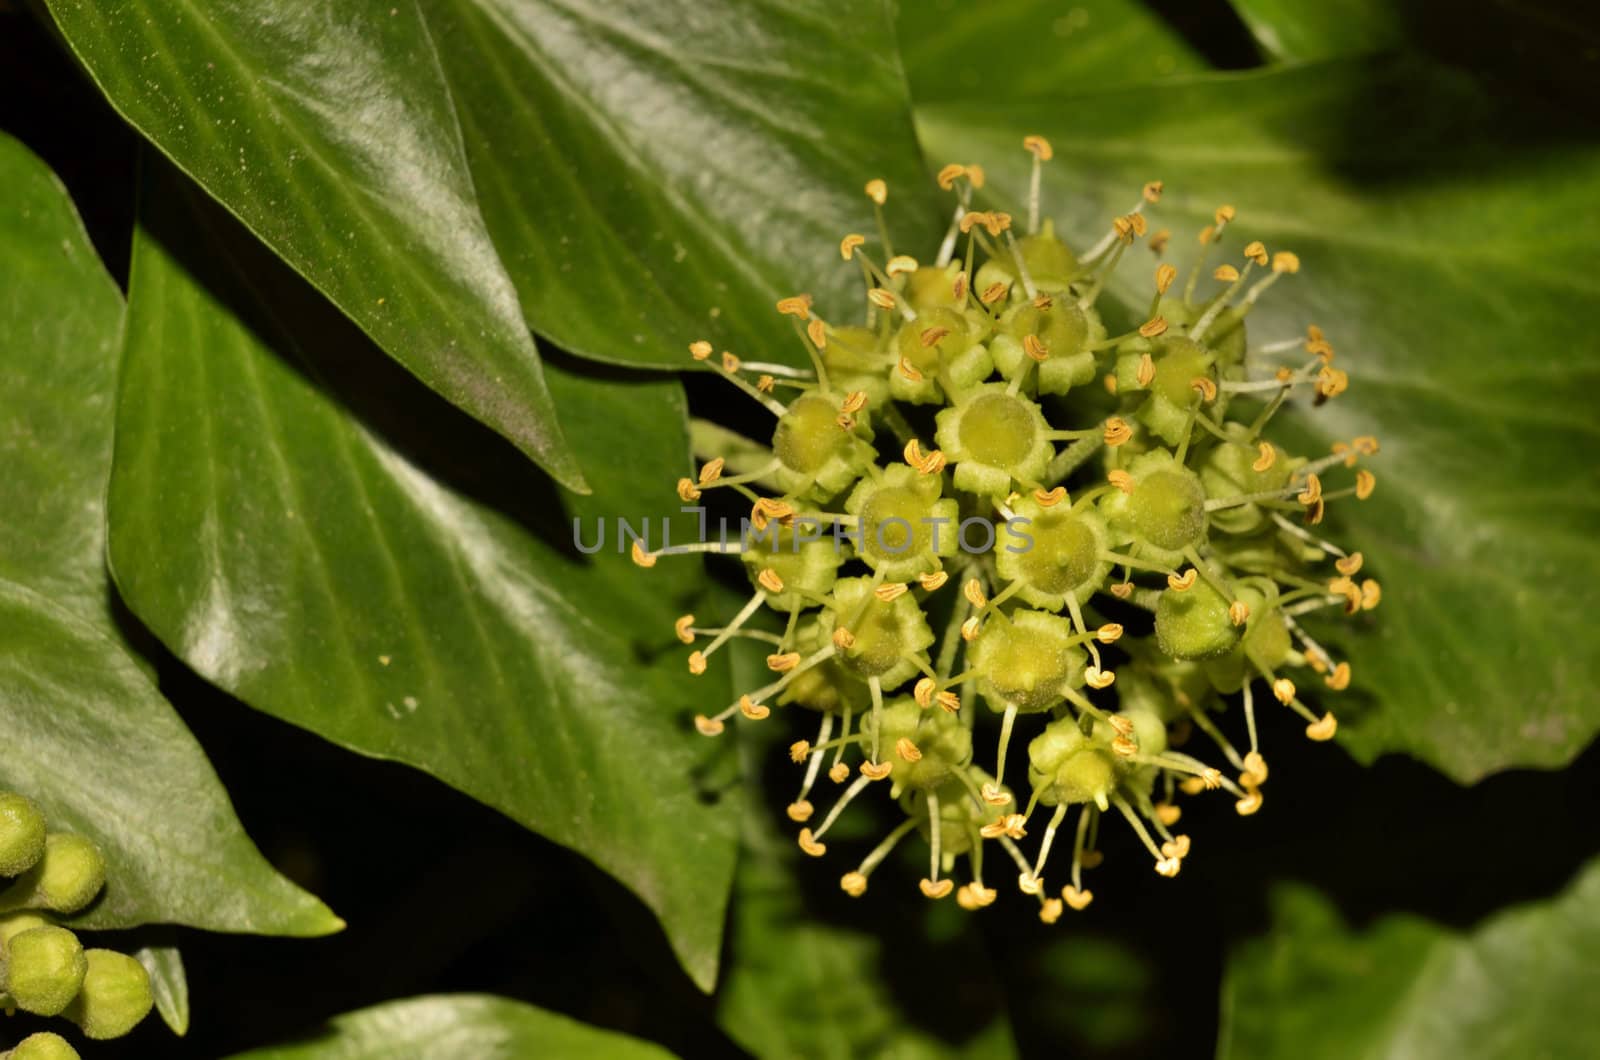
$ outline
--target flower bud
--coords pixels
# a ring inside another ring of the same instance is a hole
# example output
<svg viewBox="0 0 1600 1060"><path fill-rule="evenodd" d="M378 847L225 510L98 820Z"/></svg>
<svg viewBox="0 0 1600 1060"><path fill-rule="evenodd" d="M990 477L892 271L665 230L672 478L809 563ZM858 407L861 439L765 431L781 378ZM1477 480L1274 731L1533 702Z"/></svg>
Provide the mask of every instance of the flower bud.
<svg viewBox="0 0 1600 1060"><path fill-rule="evenodd" d="M29 929L16 935L9 941L5 959L0 964L0 983L19 1009L38 1015L52 1016L62 1012L77 994L84 980L87 967L84 951L76 936L65 928L49 925Z"/></svg>
<svg viewBox="0 0 1600 1060"><path fill-rule="evenodd" d="M24 908L41 908L63 914L75 913L88 906L105 884L105 861L97 846L85 837L70 833L55 833L47 836L44 855L25 875L18 879L6 896L8 902Z"/></svg>
<svg viewBox="0 0 1600 1060"><path fill-rule="evenodd" d="M46 830L44 818L36 806L24 796L10 792L0 792L0 876L17 876L28 870L44 855Z"/></svg>
<svg viewBox="0 0 1600 1060"><path fill-rule="evenodd" d="M116 1038L128 1034L153 1008L153 996L148 972L135 958L109 950L91 949L86 951L87 967L80 992L63 1013L65 1017L78 1025L88 1038L99 1040Z"/></svg>
<svg viewBox="0 0 1600 1060"><path fill-rule="evenodd" d="M80 1055L62 1036L49 1032L40 1032L31 1035L21 1041L10 1052L0 1055L5 1060L80 1060Z"/></svg>

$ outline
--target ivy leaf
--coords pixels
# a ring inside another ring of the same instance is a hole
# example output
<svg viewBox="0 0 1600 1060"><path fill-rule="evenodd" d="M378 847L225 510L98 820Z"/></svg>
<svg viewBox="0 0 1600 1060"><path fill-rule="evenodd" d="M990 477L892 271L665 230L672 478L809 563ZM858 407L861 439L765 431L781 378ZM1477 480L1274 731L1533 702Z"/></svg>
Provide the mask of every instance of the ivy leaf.
<svg viewBox="0 0 1600 1060"><path fill-rule="evenodd" d="M1325 532L1365 554L1367 573L1383 580L1383 606L1358 631L1329 633L1351 658L1356 682L1341 711L1340 739L1363 761L1387 751L1407 751L1465 782L1511 766L1560 767L1600 729L1599 654L1567 648L1595 640L1600 574L1590 539L1600 513L1600 468L1588 457L1600 436L1591 404L1600 380L1600 345L1574 337L1572 319L1600 293L1590 275L1587 211L1600 168L1600 151L1557 116L1535 120L1465 76L1416 59L1345 60L1251 75L1197 78L1180 91L1153 87L1034 103L929 106L918 113L934 156L992 159L990 188L1025 189L1027 156L1016 146L1027 132L1053 140L1047 207L1082 246L1135 201L1145 180L1165 179L1168 194L1153 212L1154 228L1172 227L1177 263L1186 264L1194 233L1224 201L1240 209L1227 244L1232 255L1250 238L1299 253L1305 269L1275 286L1249 319L1256 340L1293 339L1312 321L1325 327L1351 377L1350 393L1298 420L1299 438L1314 450L1363 433L1381 437L1377 493L1365 505L1335 504ZM1137 247L1116 288L1130 307L1148 305L1154 260Z"/></svg>
<svg viewBox="0 0 1600 1060"><path fill-rule="evenodd" d="M1404 35L1405 16L1401 6L1378 0L1321 0L1315 4L1297 3L1292 0L1230 0L1265 54L1279 61L1293 62L1376 51L1400 42Z"/></svg>
<svg viewBox="0 0 1600 1060"><path fill-rule="evenodd" d="M1507 910L1467 932L1456 931L1411 915L1389 917L1356 931L1345 925L1330 901L1299 885L1278 891L1271 933L1242 946L1231 958L1224 986L1222 1029L1217 1055L1224 1060L1320 1060L1358 1056L1448 1060L1459 1057L1593 1056L1600 1052L1600 1024L1583 1015L1594 994L1593 954L1600 943L1600 861L1591 861L1561 896Z"/></svg>
<svg viewBox="0 0 1600 1060"><path fill-rule="evenodd" d="M728 692L713 676L697 685L674 650L670 624L684 601L648 594L649 577L622 556L614 533L602 554L582 556L549 479L388 364L309 289L187 184L158 171L146 193L135 245L110 514L112 565L127 603L165 644L200 674L250 704L351 749L419 768L589 857L634 890L652 909L697 983L713 983L735 850L732 820L696 790L695 771L706 749L687 716ZM687 469L687 428L675 381L617 382L572 375L562 400L592 410L573 419L580 451L594 453L595 482L609 491L584 503L643 513L677 509L671 483ZM619 436L614 415L625 407L628 434Z"/></svg>
<svg viewBox="0 0 1600 1060"><path fill-rule="evenodd" d="M95 254L65 190L45 166L17 142L0 134L0 183L7 188L0 223L0 357L6 383L0 395L0 619L0 788L24 792L39 802L54 829L79 831L99 844L110 864L110 882L102 898L71 921L81 927L112 928L171 921L214 930L300 935L328 934L343 925L322 904L274 872L245 835L223 788L197 743L157 690L115 623L104 559L104 494L111 464L116 351L124 313L120 296Z"/></svg>
<svg viewBox="0 0 1600 1060"><path fill-rule="evenodd" d="M558 1014L504 998L466 994L427 996L384 1004L337 1017L321 1035L294 1044L260 1049L236 1055L234 1060L407 1060L414 1057L471 1057L475 1060L520 1060L527 1057L602 1057L608 1060L671 1060L671 1054L657 1045L614 1032L594 1028Z"/></svg>

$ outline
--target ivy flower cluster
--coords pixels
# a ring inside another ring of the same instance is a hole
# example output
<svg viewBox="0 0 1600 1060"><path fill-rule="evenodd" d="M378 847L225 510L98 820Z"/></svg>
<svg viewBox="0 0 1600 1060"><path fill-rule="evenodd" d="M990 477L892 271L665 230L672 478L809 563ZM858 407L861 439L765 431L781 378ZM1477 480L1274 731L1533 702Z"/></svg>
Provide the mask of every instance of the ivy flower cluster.
<svg viewBox="0 0 1600 1060"><path fill-rule="evenodd" d="M695 340L688 351L776 417L769 449L744 444L676 484L685 504L716 490L732 490L751 506L742 538L649 549L635 540L632 559L644 568L671 554L737 554L752 585L747 605L718 626L684 615L675 626L696 675L735 637L767 642L770 680L694 721L711 738L733 721L763 722L778 706L811 713L816 725L788 749L799 776L789 813L806 854L824 856L830 830L855 800L886 791L902 820L839 881L855 897L895 847L915 832L929 850L922 894L977 910L995 901L984 854L996 847L1047 924L1093 900L1083 874L1100 862L1104 819L1123 820L1159 875L1176 877L1193 847L1179 826L1182 797L1221 791L1245 817L1261 809L1269 770L1258 734L1257 708L1293 710L1312 741L1334 737L1336 717L1301 690L1343 691L1352 671L1308 634L1301 617L1326 610L1352 615L1379 605L1379 582L1361 577L1363 560L1318 533L1328 504L1371 496L1376 478L1359 463L1379 450L1374 437L1351 438L1319 456L1292 453L1267 435L1284 403L1301 397L1318 406L1345 393L1349 380L1321 329L1252 346L1245 324L1258 299L1301 266L1295 253L1252 242L1229 252L1235 207L1218 205L1185 276L1163 259L1171 234L1146 220L1164 190L1154 181L1091 247L1070 248L1039 215L1041 173L1053 149L1036 135L1021 145L1034 157L1025 224L975 203L986 177L979 165L947 165L936 178L955 203L945 239L928 260L895 252L884 219L889 190L881 179L865 185L878 219L876 240L845 233L838 252L865 284L859 320L828 320L805 293L777 302L811 361L810 372L750 361ZM1108 279L1140 240L1156 254L1148 305L1136 327L1111 335L1097 306ZM968 521L999 527L984 550L965 549ZM812 803L823 775L841 789L821 817ZM1242 717L1243 743L1224 733L1228 716ZM1056 847L1065 881L1044 882Z"/></svg>
<svg viewBox="0 0 1600 1060"><path fill-rule="evenodd" d="M59 1016L72 1022L90 1039L114 1039L129 1033L154 1007L149 973L137 959L109 949L84 948L76 934L54 920L86 910L106 885L106 861L94 841L75 833L49 830L41 810L22 794L0 791L0 878L14 878L0 893L0 1008L13 1015L19 1010L43 1017ZM75 1060L79 1054L62 1036L46 1031L30 1035L0 1057L4 1060Z"/></svg>

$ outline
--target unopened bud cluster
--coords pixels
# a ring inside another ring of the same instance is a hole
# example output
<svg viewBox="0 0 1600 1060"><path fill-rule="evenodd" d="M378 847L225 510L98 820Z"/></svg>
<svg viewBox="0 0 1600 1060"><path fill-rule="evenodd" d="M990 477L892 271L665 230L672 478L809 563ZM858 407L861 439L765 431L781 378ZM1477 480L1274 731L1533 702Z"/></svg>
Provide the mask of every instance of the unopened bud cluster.
<svg viewBox="0 0 1600 1060"><path fill-rule="evenodd" d="M1047 923L1092 901L1082 873L1099 863L1104 818L1124 820L1160 875L1176 877L1192 847L1179 825L1182 797L1222 791L1246 817L1260 810L1269 770L1258 739L1258 704L1295 712L1313 741L1334 736L1334 714L1304 701L1302 684L1342 691L1352 674L1302 627L1308 614L1369 611L1380 599L1378 582L1358 579L1363 562L1317 532L1330 501L1370 496L1376 480L1358 461L1378 451L1375 438L1356 437L1319 456L1292 453L1267 435L1275 414L1300 395L1317 406L1344 393L1349 380L1319 328L1257 344L1247 341L1246 320L1260 296L1301 265L1294 253L1253 242L1228 251L1234 207L1218 206L1185 275L1162 259L1171 235L1146 220L1163 189L1153 182L1093 247L1069 248L1038 215L1040 176L1051 145L1029 136L1033 167L1025 232L1005 213L974 205L985 178L979 166L948 165L937 180L956 202L945 240L927 260L896 253L883 222L888 187L876 180L865 188L878 214L878 240L847 233L838 250L866 285L858 320L826 320L804 293L777 302L812 362L810 372L748 361L698 340L689 351L777 417L768 453L713 455L676 489L686 504L714 490L733 490L752 506L742 540L632 550L643 568L672 553L737 553L753 587L747 606L718 625L685 614L675 625L695 675L734 637L767 642L772 680L695 719L700 733L715 737L736 717L761 722L778 706L811 712L816 726L789 748L800 779L789 813L806 854L824 855L824 837L854 799L884 790L904 817L840 882L849 895L862 895L875 868L912 832L929 848L922 894L981 909L998 895L985 879L985 850L996 845ZM1109 275L1144 238L1156 256L1148 307L1126 333L1110 335L1096 304ZM989 519L1009 530L1004 543L978 555L956 547L956 525ZM1055 892L1044 883L1047 862L1064 828L1071 863ZM823 774L842 791L818 821L811 799ZM967 862L966 883L955 888L958 858Z"/></svg>
<svg viewBox="0 0 1600 1060"><path fill-rule="evenodd" d="M52 919L81 912L95 900L106 884L106 861L94 842L75 833L50 831L39 808L23 795L0 791L0 876L13 879L0 893L0 1009L49 1017L59 1016L72 1022L90 1039L117 1039L132 1030L150 1011L153 1001L149 974L136 959L112 950L84 948L76 934ZM8 1052L0 1052L0 1060L69 1060L79 1055L67 1041L54 1033L42 1032L28 1036Z"/></svg>

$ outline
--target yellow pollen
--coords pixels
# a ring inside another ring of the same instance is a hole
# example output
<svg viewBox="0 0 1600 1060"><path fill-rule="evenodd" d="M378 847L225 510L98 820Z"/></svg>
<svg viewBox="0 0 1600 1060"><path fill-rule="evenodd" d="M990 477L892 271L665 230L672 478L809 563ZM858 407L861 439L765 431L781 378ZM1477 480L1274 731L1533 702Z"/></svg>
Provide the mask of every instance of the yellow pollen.
<svg viewBox="0 0 1600 1060"><path fill-rule="evenodd" d="M984 608L988 601L981 584L978 579L972 578L963 584L963 595L974 607Z"/></svg>
<svg viewBox="0 0 1600 1060"><path fill-rule="evenodd" d="M1191 848L1191 842L1189 836L1181 834L1165 842L1160 847L1161 851L1165 856L1181 860L1186 858Z"/></svg>
<svg viewBox="0 0 1600 1060"><path fill-rule="evenodd" d="M840 886L843 891L852 897L859 897L867 890L868 878L863 874L855 870L841 877Z"/></svg>
<svg viewBox="0 0 1600 1060"><path fill-rule="evenodd" d="M1162 802L1154 805L1153 810L1158 820L1166 827L1170 827L1176 824L1182 816L1182 811L1180 807L1168 802Z"/></svg>
<svg viewBox="0 0 1600 1060"><path fill-rule="evenodd" d="M773 391L775 387L775 377L769 374L762 374L758 379L756 385L758 391L765 393L769 393Z"/></svg>
<svg viewBox="0 0 1600 1060"><path fill-rule="evenodd" d="M1049 350L1036 335L1031 334L1024 336L1023 345L1024 353L1036 362L1044 362L1049 356Z"/></svg>
<svg viewBox="0 0 1600 1060"><path fill-rule="evenodd" d="M948 191L953 189L955 181L965 175L967 171L966 167L960 164L952 163L943 167L936 176L936 180L941 189Z"/></svg>
<svg viewBox="0 0 1600 1060"><path fill-rule="evenodd" d="M1311 505L1322 497L1322 490L1320 478L1314 471L1307 475L1304 490L1297 495L1297 500L1303 505Z"/></svg>
<svg viewBox="0 0 1600 1060"><path fill-rule="evenodd" d="M1215 400L1218 392L1216 384L1209 376L1196 376L1190 380L1189 386L1200 394L1204 402L1209 403Z"/></svg>
<svg viewBox="0 0 1600 1060"><path fill-rule="evenodd" d="M949 328L934 326L923 330L919 336L920 344L925 348L930 348L936 345L951 333Z"/></svg>
<svg viewBox="0 0 1600 1060"><path fill-rule="evenodd" d="M1042 903L1039 912L1039 919L1047 925L1056 923L1062 914L1064 907L1062 901L1056 898L1048 898Z"/></svg>
<svg viewBox="0 0 1600 1060"><path fill-rule="evenodd" d="M923 374L917 369L903 356L898 360L897 369L904 378L911 382L916 383L923 381Z"/></svg>
<svg viewBox="0 0 1600 1060"><path fill-rule="evenodd" d="M889 776L892 769L892 764L884 762L873 763L869 762L861 764L860 771L862 775L873 781L881 780Z"/></svg>
<svg viewBox="0 0 1600 1060"><path fill-rule="evenodd" d="M703 652L697 650L690 654L687 661L687 665L689 672L693 675L698 676L704 674L707 668L707 660Z"/></svg>
<svg viewBox="0 0 1600 1060"><path fill-rule="evenodd" d="M897 255L887 262L885 268L887 274L891 277L902 274L914 273L918 268L918 262L912 257L905 255Z"/></svg>
<svg viewBox="0 0 1600 1060"><path fill-rule="evenodd" d="M895 298L891 292L881 287L874 287L868 291L867 297L872 304L880 309L891 310L895 308Z"/></svg>
<svg viewBox="0 0 1600 1060"><path fill-rule="evenodd" d="M787 816L793 821L802 823L810 819L814 811L812 804L806 800L799 800L789 805L786 809Z"/></svg>
<svg viewBox="0 0 1600 1060"><path fill-rule="evenodd" d="M1379 451L1379 442L1374 436L1364 435L1352 439L1352 446L1363 455L1376 455Z"/></svg>
<svg viewBox="0 0 1600 1060"><path fill-rule="evenodd" d="M956 889L956 900L959 907L967 911L975 911L980 908L978 900L970 893L970 884Z"/></svg>
<svg viewBox="0 0 1600 1060"><path fill-rule="evenodd" d="M979 297L980 302L985 306L991 306L1006 296L1009 290L1009 286L1001 282L997 282L986 287Z"/></svg>
<svg viewBox="0 0 1600 1060"><path fill-rule="evenodd" d="M1169 263L1160 264L1155 273L1155 284L1158 294L1166 294L1178 275L1178 270Z"/></svg>
<svg viewBox="0 0 1600 1060"><path fill-rule="evenodd" d="M785 673L795 668L801 660L801 655L797 652L770 654L766 658L766 665L772 672Z"/></svg>
<svg viewBox="0 0 1600 1060"><path fill-rule="evenodd" d="M1253 241L1244 248L1243 256L1260 266L1265 266L1268 262L1269 258L1267 250L1263 243L1259 241Z"/></svg>
<svg viewBox="0 0 1600 1060"><path fill-rule="evenodd" d="M1342 575L1352 576L1361 570L1364 560L1363 554L1358 551L1335 561L1335 567Z"/></svg>
<svg viewBox="0 0 1600 1060"><path fill-rule="evenodd" d="M702 466L698 474L699 485L709 485L719 479L725 467L725 458L718 457L713 459Z"/></svg>
<svg viewBox="0 0 1600 1060"><path fill-rule="evenodd" d="M1053 149L1050 143L1043 137L1036 134L1026 136L1023 140L1023 147L1030 152L1041 162L1051 160L1053 156Z"/></svg>
<svg viewBox="0 0 1600 1060"><path fill-rule="evenodd" d="M1213 240L1216 234L1216 230L1214 226L1207 226L1198 233L1197 240L1202 246L1210 244Z"/></svg>
<svg viewBox="0 0 1600 1060"><path fill-rule="evenodd" d="M850 767L845 763L841 761L832 766L829 771L829 776L830 780L837 784L842 783L849 775Z"/></svg>
<svg viewBox="0 0 1600 1060"><path fill-rule="evenodd" d="M1198 575L1197 569L1190 567L1182 575L1172 574L1168 575L1167 582L1170 589L1177 592L1185 592L1194 585Z"/></svg>
<svg viewBox="0 0 1600 1060"><path fill-rule="evenodd" d="M1018 886L1023 893L1031 895L1037 895L1042 891L1043 881L1031 872L1024 872L1019 875Z"/></svg>
<svg viewBox="0 0 1600 1060"><path fill-rule="evenodd" d="M1376 486L1376 477L1370 470L1362 469L1356 473L1355 494L1359 500L1364 500L1370 497Z"/></svg>
<svg viewBox="0 0 1600 1060"><path fill-rule="evenodd" d="M1116 469L1107 473L1107 480L1122 492L1131 495L1134 491L1134 485L1132 477L1126 470Z"/></svg>
<svg viewBox="0 0 1600 1060"><path fill-rule="evenodd" d="M811 828L801 828L797 840L799 847L807 854L814 857L822 857L826 851L826 845L814 839Z"/></svg>
<svg viewBox="0 0 1600 1060"><path fill-rule="evenodd" d="M752 720L762 720L770 716L770 708L763 704L756 703L747 695L741 695L739 703L740 711L746 717Z"/></svg>
<svg viewBox="0 0 1600 1060"><path fill-rule="evenodd" d="M1142 197L1147 203L1154 204L1159 203L1164 187L1164 182L1158 180L1146 183L1142 189Z"/></svg>
<svg viewBox="0 0 1600 1060"><path fill-rule="evenodd" d="M827 341L826 324L821 318L814 318L807 325L807 336L819 350L827 348Z"/></svg>
<svg viewBox="0 0 1600 1060"><path fill-rule="evenodd" d="M1124 632L1124 627L1117 623L1106 623L1099 627L1096 633L1096 638L1100 643L1108 645L1113 644L1121 638Z"/></svg>
<svg viewBox="0 0 1600 1060"><path fill-rule="evenodd" d="M840 626L834 630L831 640L836 649L840 651L847 651L855 642L855 637L846 627Z"/></svg>
<svg viewBox="0 0 1600 1060"><path fill-rule="evenodd" d="M630 555L633 562L640 567L647 569L656 565L658 557L644 550L640 541L636 539L632 544L630 551Z"/></svg>
<svg viewBox="0 0 1600 1060"><path fill-rule="evenodd" d="M1252 789L1234 803L1236 811L1240 816L1250 816L1257 812L1262 806L1264 799L1263 795L1259 789Z"/></svg>
<svg viewBox="0 0 1600 1060"><path fill-rule="evenodd" d="M1217 226L1222 226L1235 219L1237 213L1233 205L1225 204L1218 207L1213 215Z"/></svg>
<svg viewBox="0 0 1600 1060"><path fill-rule="evenodd" d="M1093 892L1086 889L1081 890L1073 886L1069 885L1062 889L1061 896L1067 906L1076 911L1081 911L1087 908L1093 900Z"/></svg>
<svg viewBox="0 0 1600 1060"><path fill-rule="evenodd" d="M1300 260L1295 253L1288 251L1281 251L1274 254L1272 258L1272 267L1274 272L1295 274L1300 270Z"/></svg>
<svg viewBox="0 0 1600 1060"><path fill-rule="evenodd" d="M784 582L775 569L769 567L762 569L757 578L758 584L764 589L774 594L783 592Z"/></svg>
<svg viewBox="0 0 1600 1060"><path fill-rule="evenodd" d="M1244 775L1249 777L1255 786L1265 782L1268 777L1268 768L1264 758L1258 751L1251 751L1244 756L1243 763L1246 771Z"/></svg>
<svg viewBox="0 0 1600 1060"><path fill-rule="evenodd" d="M864 189L868 198L879 206L886 204L888 189L886 182L881 179L874 179L867 182Z"/></svg>
<svg viewBox="0 0 1600 1060"><path fill-rule="evenodd" d="M677 493L681 501L688 503L698 499L703 495L691 479L685 477L678 480L677 485Z"/></svg>
<svg viewBox="0 0 1600 1060"><path fill-rule="evenodd" d="M695 726L702 735L712 737L721 734L724 730L724 723L703 715L697 714L694 719Z"/></svg>
<svg viewBox="0 0 1600 1060"><path fill-rule="evenodd" d="M1012 219L1009 214L999 211L989 211L983 223L985 228L991 236L998 236L1011 227Z"/></svg>
<svg viewBox="0 0 1600 1060"><path fill-rule="evenodd" d="M1325 683L1331 690L1342 691L1349 686L1351 678L1351 669L1348 662L1341 662L1336 665L1331 673L1324 678Z"/></svg>
<svg viewBox="0 0 1600 1060"><path fill-rule="evenodd" d="M968 234L972 228L984 224L988 217L987 211L969 211L963 214L958 224L959 229L962 234Z"/></svg>
<svg viewBox="0 0 1600 1060"><path fill-rule="evenodd" d="M946 690L936 694L935 699L940 707L948 713L958 713L961 708L961 700L958 694L951 690Z"/></svg>
<svg viewBox="0 0 1600 1060"><path fill-rule="evenodd" d="M1250 607L1242 600L1234 600L1229 607L1229 616L1233 626L1243 626L1248 620L1250 613Z"/></svg>
<svg viewBox="0 0 1600 1060"><path fill-rule="evenodd" d="M684 644L693 644L695 637L691 630L695 620L694 614L690 613L680 616L674 623L675 636Z"/></svg>
<svg viewBox="0 0 1600 1060"><path fill-rule="evenodd" d="M953 889L953 882L948 878L935 882L928 878L923 878L919 884L921 891L927 898L935 900L941 899L949 895Z"/></svg>
<svg viewBox="0 0 1600 1060"><path fill-rule="evenodd" d="M1240 275L1238 269L1231 265L1225 264L1217 267L1213 272L1213 278L1221 282L1230 283L1238 280Z"/></svg>
<svg viewBox="0 0 1600 1060"><path fill-rule="evenodd" d="M1276 460L1276 451L1270 442L1260 441L1258 445L1258 458L1250 465L1255 472L1265 472L1273 466Z"/></svg>
<svg viewBox="0 0 1600 1060"><path fill-rule="evenodd" d="M961 635L964 641L970 642L976 638L981 631L982 625L981 620L979 616L975 615L963 622L961 629Z"/></svg>
<svg viewBox="0 0 1600 1060"><path fill-rule="evenodd" d="M1305 731L1307 736L1314 741L1324 742L1333 738L1337 729L1337 721L1333 713L1327 712L1319 720L1308 725Z"/></svg>
<svg viewBox="0 0 1600 1060"><path fill-rule="evenodd" d="M779 314L795 316L803 320L808 319L813 301L811 295L804 293L780 299L776 304Z"/></svg>
<svg viewBox="0 0 1600 1060"><path fill-rule="evenodd" d="M841 239L839 249L842 259L846 261L852 260L855 250L863 246L866 242L865 237L858 233L850 233Z"/></svg>
<svg viewBox="0 0 1600 1060"><path fill-rule="evenodd" d="M1093 689L1103 689L1111 686L1115 681L1116 676L1114 671L1104 670L1092 666L1085 669L1085 680Z"/></svg>
<svg viewBox="0 0 1600 1060"><path fill-rule="evenodd" d="M1376 580L1368 579L1361 583L1361 605L1363 610L1371 610L1376 608L1381 600L1381 586Z"/></svg>
<svg viewBox="0 0 1600 1060"><path fill-rule="evenodd" d="M947 572L941 570L937 572L918 574L917 579L920 586L925 590L932 592L942 587L948 580L949 576Z"/></svg>
<svg viewBox="0 0 1600 1060"><path fill-rule="evenodd" d="M1340 369L1334 368L1325 364L1319 372L1315 386L1316 392L1325 399L1330 399L1342 393L1348 388L1349 378L1347 373Z"/></svg>
<svg viewBox="0 0 1600 1060"><path fill-rule="evenodd" d="M808 758L811 750L811 746L809 741L802 739L791 744L790 749L790 756L792 761L796 763L802 763Z"/></svg>
<svg viewBox="0 0 1600 1060"><path fill-rule="evenodd" d="M1155 867L1156 872L1166 878L1174 878L1180 873L1182 863L1179 858L1167 857L1157 861Z"/></svg>
<svg viewBox="0 0 1600 1060"><path fill-rule="evenodd" d="M1273 693L1280 703L1287 705L1293 701L1296 695L1296 685L1288 678L1277 678L1272 685Z"/></svg>
<svg viewBox="0 0 1600 1060"><path fill-rule="evenodd" d="M708 359L713 351L712 343L702 340L690 344L689 350L694 360L701 361Z"/></svg>
<svg viewBox="0 0 1600 1060"><path fill-rule="evenodd" d="M923 757L922 753L912 740L903 736L896 743L896 754L903 760L909 763L919 762Z"/></svg>

